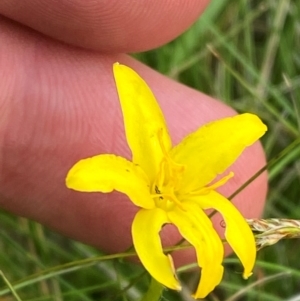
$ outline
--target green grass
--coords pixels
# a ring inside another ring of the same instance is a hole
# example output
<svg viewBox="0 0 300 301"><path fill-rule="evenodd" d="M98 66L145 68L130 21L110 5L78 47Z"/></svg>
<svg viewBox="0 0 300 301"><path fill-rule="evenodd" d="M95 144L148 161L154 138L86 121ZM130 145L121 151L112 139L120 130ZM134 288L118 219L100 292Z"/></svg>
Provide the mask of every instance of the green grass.
<svg viewBox="0 0 300 301"><path fill-rule="evenodd" d="M204 15L185 33L174 41L158 49L134 55L140 60L163 73L187 85L220 99L240 112L252 112L260 116L269 127L268 134L262 139L269 161L300 136L300 2L284 0L272 1L214 0ZM5 277L0 278L0 300L24 300L29 301L64 300L123 300L141 300L149 284L149 279L142 267L122 261L122 253L119 258L108 259L99 251L51 232L36 223L1 212L0 217L0 267ZM254 275L247 282L242 279L235 257L226 259L226 270L223 282L207 299L213 301L264 300L300 300L300 240L284 241L260 251ZM269 168L270 188L264 217L282 217L300 219L300 147L296 146ZM181 276L189 287L194 287L198 276L184 266L181 270ZM181 294L164 290L161 300L188 300L186 290ZM98 256L100 260L87 263L84 259ZM154 300L156 289L143 300ZM14 296L9 290L10 283L14 288ZM72 266L62 266L69 262ZM50 268L60 266L55 270Z"/></svg>

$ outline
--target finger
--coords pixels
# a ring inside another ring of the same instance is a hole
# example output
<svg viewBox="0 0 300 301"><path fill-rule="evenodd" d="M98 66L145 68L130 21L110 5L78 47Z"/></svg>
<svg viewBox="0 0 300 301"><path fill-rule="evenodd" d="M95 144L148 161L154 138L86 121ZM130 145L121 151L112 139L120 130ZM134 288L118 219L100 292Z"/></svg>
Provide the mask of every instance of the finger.
<svg viewBox="0 0 300 301"><path fill-rule="evenodd" d="M132 1L128 0L118 1L102 1L80 0L76 1L36 0L21 1L15 0L4 0L0 2L0 14L23 24L54 38L77 46L104 51L129 52L144 51L158 46L169 41L177 36L190 26L202 12L209 2L209 0L200 1L196 0L184 1L186 0L165 0L161 1L149 0Z"/></svg>
<svg viewBox="0 0 300 301"><path fill-rule="evenodd" d="M112 73L112 63L118 61L131 66L145 79L158 99L166 118L174 144L178 143L185 135L211 120L234 114L233 110L220 102L165 77L136 61L124 55L104 55L60 44L9 24L2 22L0 40L2 46L0 52L0 106L2 117L0 121L0 206L9 211L35 220L70 237L98 247L107 252L124 251L132 244L130 226L137 209L123 194L82 193L69 190L65 187L65 176L72 165L80 159L102 153L113 153L130 158L130 152L126 142L120 106ZM224 186L224 194L229 195L265 164L265 160L261 146L257 143L245 151L233 167L235 178ZM262 175L235 198L234 202L248 218L261 214L266 194L266 176ZM173 244L181 238L175 229L168 227L163 231L162 235L166 244ZM180 255L180 262L191 259L189 252ZM219 219L215 224L219 227Z"/></svg>

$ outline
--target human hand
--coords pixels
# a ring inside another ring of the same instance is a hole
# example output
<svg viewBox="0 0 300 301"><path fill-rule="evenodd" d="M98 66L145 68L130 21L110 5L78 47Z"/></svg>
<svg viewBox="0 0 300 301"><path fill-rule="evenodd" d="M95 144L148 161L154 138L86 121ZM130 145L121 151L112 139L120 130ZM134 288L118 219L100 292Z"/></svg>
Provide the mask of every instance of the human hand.
<svg viewBox="0 0 300 301"><path fill-rule="evenodd" d="M102 153L113 153L128 157L130 153L125 139L123 122L118 98L112 72L112 64L117 61L132 67L144 78L155 94L165 115L174 143L206 122L234 114L233 110L220 102L171 80L161 75L122 53L150 49L168 41L178 35L188 27L203 10L208 1L177 1L175 6L173 1L141 1L132 3L128 1L111 1L105 5L91 1L33 1L20 2L11 0L0 2L0 12L4 17L0 18L0 41L2 46L0 52L0 163L0 206L13 213L33 219L53 229L71 237L96 246L107 252L123 251L131 245L130 224L137 209L120 193L103 194L97 193L89 194L70 191L65 186L65 176L72 165L80 159ZM261 145L257 143L245 151L231 169L235 172L235 177L219 190L227 197L266 163ZM238 195L233 201L246 217L255 217L261 213L267 189L265 173ZM170 245L181 239L175 229L168 227L162 233L165 242ZM183 263L192 260L191 250L180 254L179 262ZM214 217L215 225L220 228L220 217ZM33 27L37 32L25 26Z"/></svg>

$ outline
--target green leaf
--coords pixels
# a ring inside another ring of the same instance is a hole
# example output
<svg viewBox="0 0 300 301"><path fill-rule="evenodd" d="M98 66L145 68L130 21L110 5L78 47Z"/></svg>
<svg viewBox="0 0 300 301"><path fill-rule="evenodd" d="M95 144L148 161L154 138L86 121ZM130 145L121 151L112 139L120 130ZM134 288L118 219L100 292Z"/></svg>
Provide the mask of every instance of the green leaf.
<svg viewBox="0 0 300 301"><path fill-rule="evenodd" d="M147 291L143 297L140 301L156 301L160 300L160 298L162 294L164 287L163 285L158 282L153 278L151 278L151 281L149 287Z"/></svg>

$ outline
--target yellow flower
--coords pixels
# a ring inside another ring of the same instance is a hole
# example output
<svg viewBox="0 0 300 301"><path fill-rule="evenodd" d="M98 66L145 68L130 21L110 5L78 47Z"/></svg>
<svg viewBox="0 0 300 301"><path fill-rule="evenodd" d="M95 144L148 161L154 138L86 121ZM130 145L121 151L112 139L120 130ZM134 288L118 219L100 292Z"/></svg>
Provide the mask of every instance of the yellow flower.
<svg viewBox="0 0 300 301"><path fill-rule="evenodd" d="M115 79L123 114L127 141L132 153L132 162L122 157L111 154L103 154L81 160L72 167L66 178L67 187L78 191L107 193L116 190L127 195L135 205L141 208L135 216L132 226L132 236L135 249L142 263L152 276L166 287L177 290L182 289L175 275L171 256L163 253L159 232L165 224L174 224L185 239L195 247L198 264L201 269L201 279L193 298L203 298L220 283L223 273L223 259L224 247L210 220L203 210L213 208L221 213L226 223L225 238L244 265L244 278L250 277L255 260L256 252L254 236L245 220L233 204L215 190L233 176L232 171L220 180L211 184L215 177L223 172L233 163L246 147L258 140L266 132L266 127L256 115L244 114L208 123L186 137L173 148L164 117L150 89L141 77L129 67L116 63L113 67Z"/></svg>

